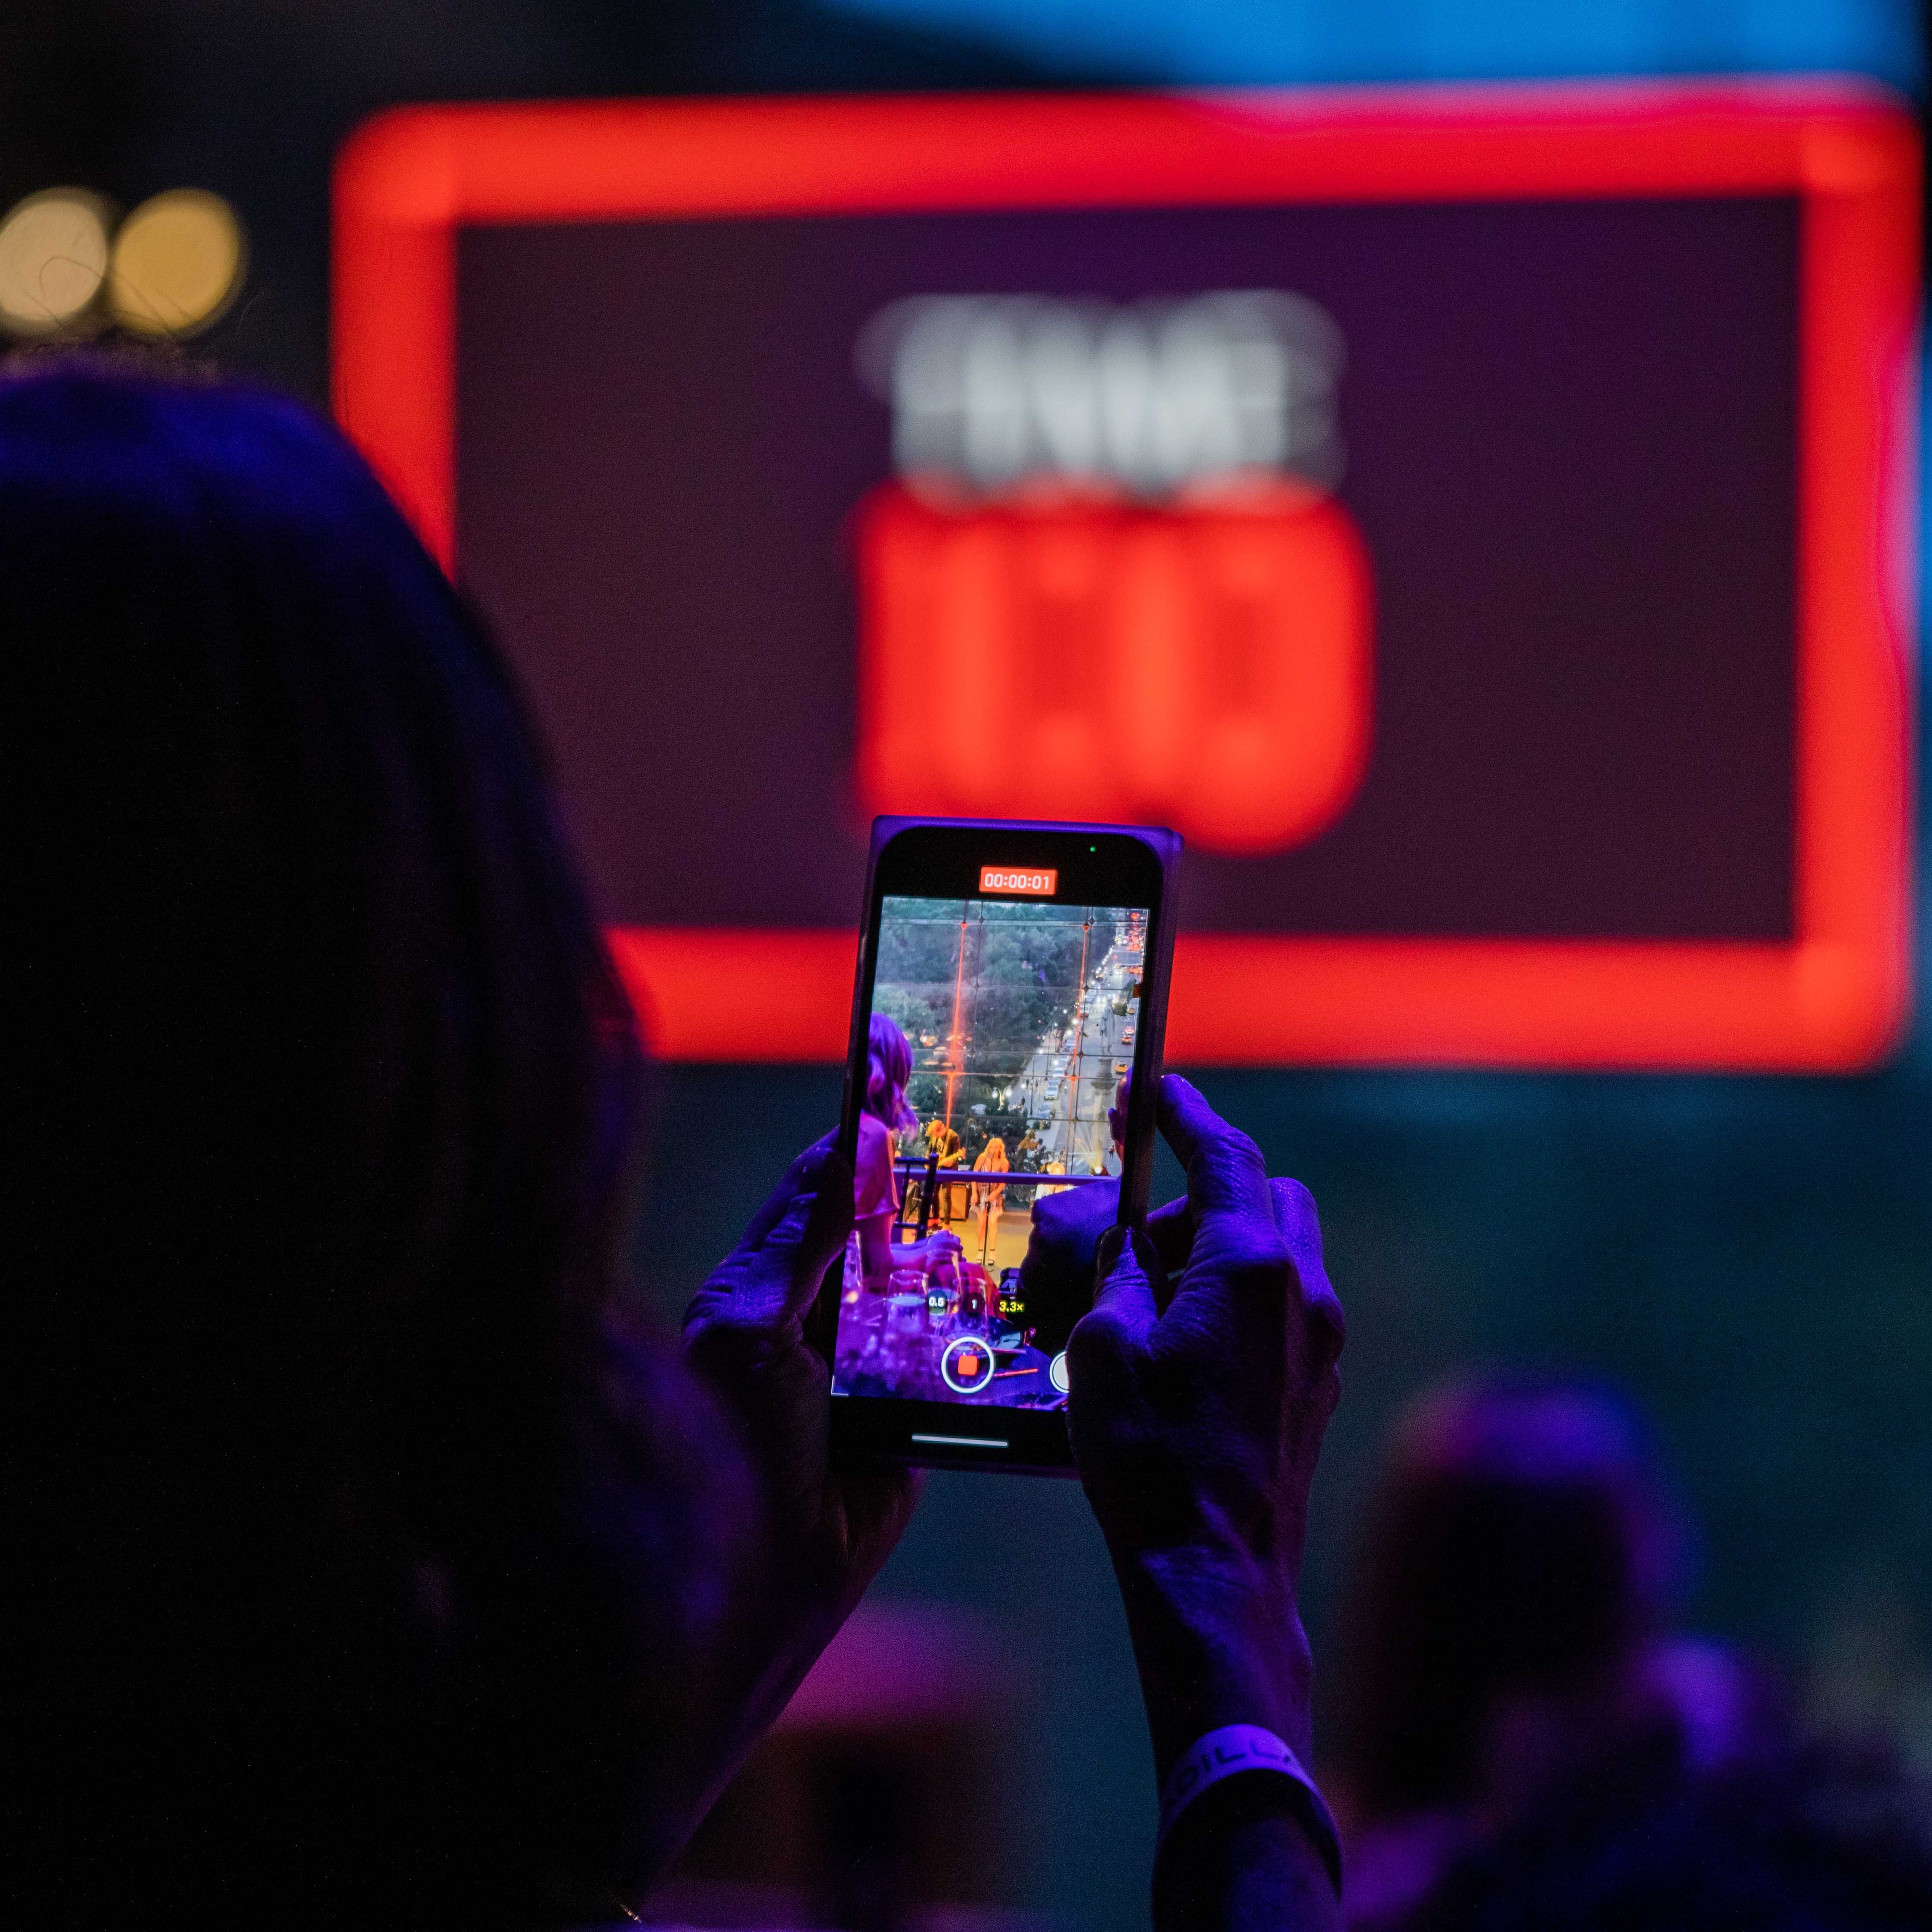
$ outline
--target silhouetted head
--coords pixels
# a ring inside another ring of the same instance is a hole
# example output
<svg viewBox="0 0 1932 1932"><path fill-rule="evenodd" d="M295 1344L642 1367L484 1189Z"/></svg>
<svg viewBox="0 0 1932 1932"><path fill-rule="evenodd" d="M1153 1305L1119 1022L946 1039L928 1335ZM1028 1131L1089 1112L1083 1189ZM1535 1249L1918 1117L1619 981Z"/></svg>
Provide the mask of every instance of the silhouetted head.
<svg viewBox="0 0 1932 1932"><path fill-rule="evenodd" d="M1651 1459L1628 1410L1603 1390L1562 1382L1493 1382L1451 1388L1419 1402L1397 1428L1345 1614L1342 1693L1347 1764L1354 1798L1370 1816L1471 1802L1510 1772L1510 1756L1538 1757L1554 1730L1586 1726L1618 1689L1632 1659L1660 1624L1674 1566L1675 1532Z"/></svg>
<svg viewBox="0 0 1932 1932"><path fill-rule="evenodd" d="M1107 1117L1113 1150L1117 1155L1124 1155L1127 1124L1132 1076L1123 1075L1118 1082L1114 1098Z"/></svg>
<svg viewBox="0 0 1932 1932"><path fill-rule="evenodd" d="M556 820L516 690L447 583L359 460L332 430L285 401L77 366L0 380L0 635L41 691L33 723L50 778L23 832L58 887L35 940L36 1068L26 1113L86 1201L71 1216L29 1208L38 1450L51 1478L34 1491L59 1559L37 1574L36 1679L55 1750L35 1754L36 1786L93 1844L62 1876L68 1898L168 1916L190 1906L415 1924L602 1910L593 1889L635 1820L627 1755L638 1725L673 1721L678 1693L652 1686L646 1650L682 1622L691 1550L728 1544L728 1498L702 1458L664 1476L690 1414L681 1382L605 1329L642 1060Z"/></svg>
<svg viewBox="0 0 1932 1932"><path fill-rule="evenodd" d="M1553 1782L1513 1829L1466 1852L1405 1925L1405 1932L1527 1932L1529 1928L1561 1927L1567 1932L1919 1932L1932 1922L1932 1793L1884 1754L1817 1745L1771 1748L1704 1780L1653 1774L1628 1754Z"/></svg>

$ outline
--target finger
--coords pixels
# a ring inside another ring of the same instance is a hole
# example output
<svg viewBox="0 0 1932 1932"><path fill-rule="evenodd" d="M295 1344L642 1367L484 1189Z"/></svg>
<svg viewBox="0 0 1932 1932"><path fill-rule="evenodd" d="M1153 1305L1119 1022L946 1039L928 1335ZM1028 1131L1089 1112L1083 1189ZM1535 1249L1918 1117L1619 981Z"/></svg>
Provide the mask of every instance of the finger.
<svg viewBox="0 0 1932 1932"><path fill-rule="evenodd" d="M784 1313L801 1317L815 1298L826 1270L844 1246L853 1224L854 1202L852 1172L834 1147L810 1149L802 1160L807 1163L782 1218L763 1242L759 1271L776 1275Z"/></svg>
<svg viewBox="0 0 1932 1932"><path fill-rule="evenodd" d="M1273 1228L1273 1208L1262 1156L1252 1141L1219 1117L1191 1084L1176 1075L1163 1076L1156 1101L1160 1130L1187 1172L1187 1201L1198 1239L1212 1220L1233 1219Z"/></svg>
<svg viewBox="0 0 1932 1932"><path fill-rule="evenodd" d="M801 1191L810 1191L818 1187L824 1160L828 1155L837 1160L837 1133L834 1130L811 1144L795 1158L782 1179L752 1217L738 1246L740 1252L754 1251L762 1246L790 1209Z"/></svg>
<svg viewBox="0 0 1932 1932"><path fill-rule="evenodd" d="M1291 1178L1274 1177L1268 1184L1276 1226L1310 1287L1317 1280L1326 1288L1327 1280L1318 1212L1312 1196L1302 1184Z"/></svg>
<svg viewBox="0 0 1932 1932"><path fill-rule="evenodd" d="M1188 1263L1194 1236L1194 1223L1185 1197L1168 1202L1150 1213L1144 1226L1162 1264L1170 1275L1178 1274Z"/></svg>
<svg viewBox="0 0 1932 1932"><path fill-rule="evenodd" d="M924 1471L902 1468L855 1471L834 1476L830 1486L844 1518L844 1538L850 1564L842 1614L848 1614L898 1540L914 1513L926 1484Z"/></svg>
<svg viewBox="0 0 1932 1932"><path fill-rule="evenodd" d="M1145 1337L1158 1320L1158 1305L1166 1285L1165 1271L1151 1241L1140 1230L1130 1231L1115 1224L1100 1237L1096 1254L1094 1311L1130 1336Z"/></svg>
<svg viewBox="0 0 1932 1932"><path fill-rule="evenodd" d="M1327 1272L1318 1210L1312 1194L1300 1182L1275 1177L1269 1183L1276 1226L1294 1262L1304 1306L1330 1332L1330 1362L1340 1354L1346 1330L1346 1315Z"/></svg>

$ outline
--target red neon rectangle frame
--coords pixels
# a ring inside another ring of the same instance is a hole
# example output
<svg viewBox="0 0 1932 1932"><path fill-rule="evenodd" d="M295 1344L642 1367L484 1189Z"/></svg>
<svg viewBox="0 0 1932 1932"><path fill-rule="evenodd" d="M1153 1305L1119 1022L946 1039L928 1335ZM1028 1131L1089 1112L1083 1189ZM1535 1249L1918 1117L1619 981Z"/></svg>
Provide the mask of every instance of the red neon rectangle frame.
<svg viewBox="0 0 1932 1932"><path fill-rule="evenodd" d="M1881 1058L1903 1028L1909 995L1911 723L1907 577L1918 238L1916 134L1888 98L1844 82L1724 82L1061 98L1033 95L472 106L396 110L361 129L340 155L334 181L335 410L447 568L454 560L454 240L463 225L888 211L1792 194L1801 199L1796 932L1790 944L1181 935L1176 950L1168 1053L1194 1064L1432 1064L1851 1070ZM851 932L628 928L612 932L614 955L659 1054L686 1060L838 1060L844 1048L855 946Z"/></svg>

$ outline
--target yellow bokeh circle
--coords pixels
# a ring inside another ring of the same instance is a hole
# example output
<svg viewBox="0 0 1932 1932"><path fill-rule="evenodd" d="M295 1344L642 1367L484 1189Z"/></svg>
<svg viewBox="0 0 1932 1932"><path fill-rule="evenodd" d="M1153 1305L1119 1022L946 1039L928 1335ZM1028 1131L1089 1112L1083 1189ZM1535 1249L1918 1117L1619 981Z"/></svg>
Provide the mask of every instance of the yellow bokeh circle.
<svg viewBox="0 0 1932 1932"><path fill-rule="evenodd" d="M22 200L0 223L0 329L17 337L44 337L79 332L94 325L94 305L108 268L110 212L101 198L82 188L64 188L44 190Z"/></svg>
<svg viewBox="0 0 1932 1932"><path fill-rule="evenodd" d="M245 242L239 220L227 202L218 195L198 189L176 189L152 196L130 213L114 239L108 274L108 303L115 321L124 330L147 336L178 338L206 328L224 313L241 286L244 270Z"/></svg>

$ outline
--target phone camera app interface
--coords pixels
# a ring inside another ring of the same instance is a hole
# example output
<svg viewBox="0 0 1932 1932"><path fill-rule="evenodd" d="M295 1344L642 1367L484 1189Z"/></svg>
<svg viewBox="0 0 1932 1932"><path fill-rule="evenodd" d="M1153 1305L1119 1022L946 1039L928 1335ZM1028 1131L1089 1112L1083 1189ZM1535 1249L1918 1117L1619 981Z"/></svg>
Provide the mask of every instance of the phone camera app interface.
<svg viewBox="0 0 1932 1932"><path fill-rule="evenodd" d="M1116 1217L1128 1081L1138 1027L1147 929L1146 909L1052 903L1054 872L986 866L976 898L886 896L883 902L855 1175L854 1228L844 1258L834 1367L835 1394L1048 1409L1065 1405L1066 1337L1089 1303L1093 1242Z"/></svg>

